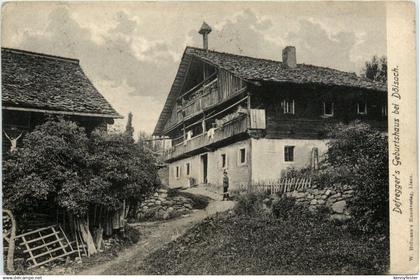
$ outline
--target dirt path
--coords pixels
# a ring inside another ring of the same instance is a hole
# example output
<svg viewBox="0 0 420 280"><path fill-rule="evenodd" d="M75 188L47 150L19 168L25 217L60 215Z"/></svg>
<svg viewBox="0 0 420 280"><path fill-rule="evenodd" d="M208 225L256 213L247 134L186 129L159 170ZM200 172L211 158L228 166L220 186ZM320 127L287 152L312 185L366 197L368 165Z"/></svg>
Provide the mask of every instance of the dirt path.
<svg viewBox="0 0 420 280"><path fill-rule="evenodd" d="M187 216L168 221L148 222L133 224L141 233L140 241L135 245L121 252L119 256L113 260L87 269L79 272L78 274L85 275L91 275L106 274L104 275L116 274L125 275L128 267L131 274L134 270L135 274L143 274L139 266L147 256L151 253L185 233L190 227L209 216L218 212L222 212L233 208L235 202L229 201L220 201L220 195L216 195L201 188L187 190L192 193L205 195L212 198L207 208L203 210L196 210Z"/></svg>

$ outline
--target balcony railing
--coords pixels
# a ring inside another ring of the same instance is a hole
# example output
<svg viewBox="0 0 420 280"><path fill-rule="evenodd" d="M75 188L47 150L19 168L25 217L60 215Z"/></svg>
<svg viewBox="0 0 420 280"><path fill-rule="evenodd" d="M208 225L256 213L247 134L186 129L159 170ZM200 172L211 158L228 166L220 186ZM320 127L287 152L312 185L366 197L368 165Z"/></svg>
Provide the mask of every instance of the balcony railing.
<svg viewBox="0 0 420 280"><path fill-rule="evenodd" d="M178 112L178 122L184 117L188 117L193 115L209 107L218 103L219 102L219 98L217 82L217 78L193 90L195 91L187 95L192 96L191 100L187 101L183 105Z"/></svg>
<svg viewBox="0 0 420 280"><path fill-rule="evenodd" d="M228 121L214 129L213 133L207 131L206 133L195 136L176 145L167 150L164 155L165 160L169 160L177 158L208 146L214 145L230 138L236 135L247 133L249 129L265 129L265 110L259 109L251 109L250 114L241 114L237 117Z"/></svg>
<svg viewBox="0 0 420 280"><path fill-rule="evenodd" d="M165 160L175 159L183 155L194 151L199 149L216 143L242 133L246 133L248 128L248 115L243 115L235 119L234 119L226 123L222 126L214 129L214 133L208 132L195 136L188 140L186 140L181 143L174 146L166 151L164 156Z"/></svg>

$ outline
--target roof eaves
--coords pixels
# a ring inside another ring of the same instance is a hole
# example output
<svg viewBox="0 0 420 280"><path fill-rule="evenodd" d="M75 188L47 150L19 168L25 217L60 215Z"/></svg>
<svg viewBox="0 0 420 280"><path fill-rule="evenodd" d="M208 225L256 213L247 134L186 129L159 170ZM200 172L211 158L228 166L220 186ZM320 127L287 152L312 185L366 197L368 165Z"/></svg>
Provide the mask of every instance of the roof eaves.
<svg viewBox="0 0 420 280"><path fill-rule="evenodd" d="M186 73L189 66L190 62L188 62L188 66L182 71L182 65L185 61L189 54L187 53L188 47L185 49L180 63L169 93L162 110L160 114L159 118L152 135L162 135L165 124L169 118L172 111L172 107L176 99L175 95L177 90L178 92L183 85L177 85L179 81Z"/></svg>
<svg viewBox="0 0 420 280"><path fill-rule="evenodd" d="M79 116L98 117L107 118L120 119L124 118L123 116L117 113L115 114L92 113L88 112L80 112L64 111L56 110L42 109L32 108L22 107L6 106L2 106L3 111L4 110L16 111L37 112L35 113L53 114L72 115Z"/></svg>

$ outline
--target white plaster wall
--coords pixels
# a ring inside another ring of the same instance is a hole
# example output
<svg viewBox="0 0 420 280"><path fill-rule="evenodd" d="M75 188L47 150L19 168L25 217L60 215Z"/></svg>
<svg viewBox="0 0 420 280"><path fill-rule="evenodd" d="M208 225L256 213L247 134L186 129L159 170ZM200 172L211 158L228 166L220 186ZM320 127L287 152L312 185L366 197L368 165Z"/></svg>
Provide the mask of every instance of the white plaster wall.
<svg viewBox="0 0 420 280"><path fill-rule="evenodd" d="M308 166L310 163L312 147L317 147L318 149L320 160L327 150L326 144L328 140L296 139L268 139L263 138L259 139L251 139L252 155L252 181L259 181L276 180L280 178L281 171L290 167L294 167L298 168ZM294 151L294 162L284 162L284 146L295 146Z"/></svg>
<svg viewBox="0 0 420 280"><path fill-rule="evenodd" d="M193 156L188 158L173 162L169 164L169 187L174 187L189 186L189 178L191 177L197 179L199 178L200 172L199 167L200 169L200 161L199 156ZM186 165L187 163L190 163L190 175L185 174L187 170ZM180 169L180 175L177 179L176 174L176 169L177 165Z"/></svg>
<svg viewBox="0 0 420 280"><path fill-rule="evenodd" d="M234 189L238 188L242 184L248 184L250 178L251 158L250 143L251 139L247 139L218 149L211 153L211 165L209 165L209 183L220 187L223 183L223 176L222 159L222 154L226 154L227 165L226 169L228 173L230 189ZM245 148L246 154L246 160L242 165L239 161L239 152L241 148Z"/></svg>
<svg viewBox="0 0 420 280"><path fill-rule="evenodd" d="M193 177L198 184L202 183L202 168L200 156L204 154L208 154L208 165L207 182L213 185L218 186L222 186L223 170L221 162L222 154L226 154L227 165L226 169L230 180L230 189L234 189L238 187L242 184L247 184L250 178L251 156L250 144L251 140L247 138L247 140L240 141L213 151L192 156L188 158L173 162L169 164L169 186L172 187L189 186L189 177ZM246 162L242 164L239 161L239 152L241 148L245 148L246 152ZM190 175L186 176L186 163L190 162ZM176 166L180 166L180 177L176 179Z"/></svg>

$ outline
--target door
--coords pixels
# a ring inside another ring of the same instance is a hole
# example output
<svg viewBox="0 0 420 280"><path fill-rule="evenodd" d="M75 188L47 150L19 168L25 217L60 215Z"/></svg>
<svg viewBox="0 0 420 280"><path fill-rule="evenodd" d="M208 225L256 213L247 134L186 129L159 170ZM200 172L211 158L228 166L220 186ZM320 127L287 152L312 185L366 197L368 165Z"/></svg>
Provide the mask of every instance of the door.
<svg viewBox="0 0 420 280"><path fill-rule="evenodd" d="M201 160L202 174L201 182L206 184L207 182L208 163L208 156L209 155L205 154L200 156Z"/></svg>

